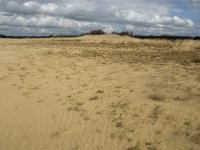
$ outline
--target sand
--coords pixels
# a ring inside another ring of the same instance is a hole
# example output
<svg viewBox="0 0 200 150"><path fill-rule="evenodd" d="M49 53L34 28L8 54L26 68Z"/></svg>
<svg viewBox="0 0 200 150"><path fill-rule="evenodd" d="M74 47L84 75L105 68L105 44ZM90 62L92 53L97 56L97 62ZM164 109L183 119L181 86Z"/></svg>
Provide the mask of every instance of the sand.
<svg viewBox="0 0 200 150"><path fill-rule="evenodd" d="M191 40L178 40L174 41L160 40L142 40L133 38L110 35L104 35L102 36L87 36L76 38L21 39L0 39L0 150L200 150L200 42Z"/></svg>

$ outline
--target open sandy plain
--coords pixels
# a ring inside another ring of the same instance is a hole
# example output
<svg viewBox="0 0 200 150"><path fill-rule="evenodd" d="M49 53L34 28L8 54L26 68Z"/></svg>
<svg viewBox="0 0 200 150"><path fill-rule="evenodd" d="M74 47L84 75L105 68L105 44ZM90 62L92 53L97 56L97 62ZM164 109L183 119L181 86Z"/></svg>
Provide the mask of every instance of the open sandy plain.
<svg viewBox="0 0 200 150"><path fill-rule="evenodd" d="M102 36L87 36L75 38L22 39L0 39L0 150L200 150L200 41L186 40L178 40L174 41L166 40L142 40L133 38L110 35L104 35Z"/></svg>

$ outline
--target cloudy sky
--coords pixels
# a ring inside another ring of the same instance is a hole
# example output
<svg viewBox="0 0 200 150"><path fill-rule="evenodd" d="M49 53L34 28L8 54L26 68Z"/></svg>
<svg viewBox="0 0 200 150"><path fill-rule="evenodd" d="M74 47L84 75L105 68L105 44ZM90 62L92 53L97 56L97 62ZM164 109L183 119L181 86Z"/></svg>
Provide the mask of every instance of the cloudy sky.
<svg viewBox="0 0 200 150"><path fill-rule="evenodd" d="M0 34L13 35L38 35L61 34L77 34L89 31L95 29L102 29L109 33L113 31L131 31L135 34L151 35L149 34L158 35L168 34L175 35L181 35L200 36L200 0L30 0L0 0Z"/></svg>

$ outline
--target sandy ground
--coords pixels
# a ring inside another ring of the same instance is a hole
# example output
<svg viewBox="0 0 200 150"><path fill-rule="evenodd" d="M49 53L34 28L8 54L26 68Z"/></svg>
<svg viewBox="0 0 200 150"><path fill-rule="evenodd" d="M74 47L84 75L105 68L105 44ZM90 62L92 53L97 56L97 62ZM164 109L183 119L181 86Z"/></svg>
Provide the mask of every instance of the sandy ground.
<svg viewBox="0 0 200 150"><path fill-rule="evenodd" d="M165 40L142 40L126 37L105 35L103 36L88 36L76 38L25 39L0 39L0 150L200 150L200 41L184 40L169 41Z"/></svg>

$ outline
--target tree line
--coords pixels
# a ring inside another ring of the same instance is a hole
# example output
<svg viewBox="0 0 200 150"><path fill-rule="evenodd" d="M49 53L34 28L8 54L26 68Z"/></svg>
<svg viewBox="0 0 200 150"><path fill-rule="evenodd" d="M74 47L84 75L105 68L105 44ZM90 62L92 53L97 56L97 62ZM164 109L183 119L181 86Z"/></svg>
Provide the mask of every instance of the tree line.
<svg viewBox="0 0 200 150"><path fill-rule="evenodd" d="M133 32L123 31L121 32L112 32L111 34L123 36L127 36L141 39L165 39L172 40L183 39L187 39L200 40L200 36L190 37L192 36L184 36L168 35L161 35L157 36L153 35L134 35ZM58 35L53 35L53 34L46 36L9 36L0 34L0 38L43 38L60 37L78 37L86 35L101 35L106 34L103 30L99 29L95 30L93 30L86 33L78 34L74 34Z"/></svg>

